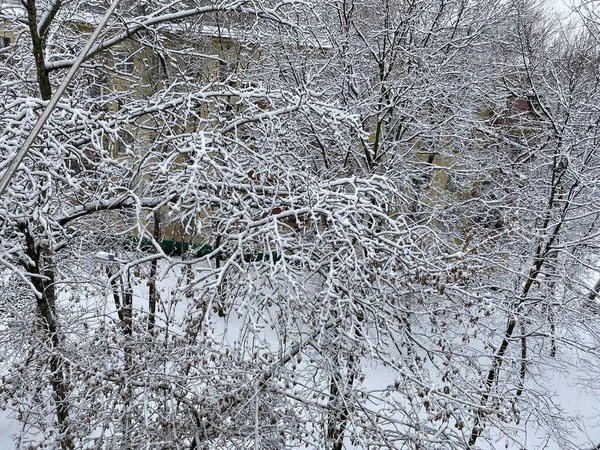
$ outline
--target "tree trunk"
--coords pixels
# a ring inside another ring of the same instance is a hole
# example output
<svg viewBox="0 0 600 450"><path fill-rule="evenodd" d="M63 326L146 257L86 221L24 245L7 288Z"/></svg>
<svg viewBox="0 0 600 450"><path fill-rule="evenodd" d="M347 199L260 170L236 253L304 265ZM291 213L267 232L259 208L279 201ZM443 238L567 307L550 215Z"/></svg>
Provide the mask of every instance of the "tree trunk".
<svg viewBox="0 0 600 450"><path fill-rule="evenodd" d="M75 449L73 441L69 434L69 387L64 373L65 363L60 354L60 347L61 341L58 331L58 327L56 319L56 304L55 271L51 256L42 256L39 252L30 252L29 257L35 262L35 266L29 268L33 276L31 280L38 294L36 299L38 315L41 320L41 326L43 330L51 351L49 362L51 373L50 383L53 390L53 397L56 407L56 415L60 437L60 445L62 450L71 450ZM33 240L27 239L31 251Z"/></svg>
<svg viewBox="0 0 600 450"><path fill-rule="evenodd" d="M41 36L38 30L37 17L37 10L35 0L27 0L27 5L28 25L32 42L32 51L35 61L38 84L42 100L49 100L52 96L52 89L49 76L49 72L46 68L45 61L45 40L43 36Z"/></svg>
<svg viewBox="0 0 600 450"><path fill-rule="evenodd" d="M156 307L159 300L159 296L156 285L156 280L158 269L158 260L154 259L151 263L150 272L148 305L149 309L148 324L148 331L151 333L155 326L156 314ZM153 228L153 237L156 242L160 242L161 237L160 234L160 214L156 210L153 214L154 223Z"/></svg>

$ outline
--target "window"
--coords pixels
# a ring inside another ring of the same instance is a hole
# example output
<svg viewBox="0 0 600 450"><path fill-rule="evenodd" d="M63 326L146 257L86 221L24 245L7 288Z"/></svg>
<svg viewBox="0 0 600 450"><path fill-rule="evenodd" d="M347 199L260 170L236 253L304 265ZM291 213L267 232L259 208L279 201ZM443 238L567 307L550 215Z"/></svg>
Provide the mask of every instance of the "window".
<svg viewBox="0 0 600 450"><path fill-rule="evenodd" d="M218 80L221 82L227 82L232 83L232 78L235 74L237 67L236 61L229 61L219 60L217 69L218 73Z"/></svg>
<svg viewBox="0 0 600 450"><path fill-rule="evenodd" d="M91 99L96 100L102 97L103 93L104 87L103 85L98 83L94 78L90 77L89 77L88 81L89 85L88 83L89 88L88 88Z"/></svg>
<svg viewBox="0 0 600 450"><path fill-rule="evenodd" d="M115 69L120 72L128 74L132 74L135 69L134 59L132 54L128 52L117 52L114 57L115 63Z"/></svg>
<svg viewBox="0 0 600 450"><path fill-rule="evenodd" d="M167 61L164 56L156 52L153 52L151 60L151 66L149 70L149 75L152 81L159 81L168 78L168 74Z"/></svg>
<svg viewBox="0 0 600 450"><path fill-rule="evenodd" d="M3 37L5 36L1 37L0 38L0 49L6 48L10 46L11 42L11 39L8 37Z"/></svg>
<svg viewBox="0 0 600 450"><path fill-rule="evenodd" d="M483 215L478 218L477 221L481 226L490 230L502 230L505 225L504 219L501 212L496 208L490 210L483 213Z"/></svg>
<svg viewBox="0 0 600 450"><path fill-rule="evenodd" d="M109 104L104 97L107 91L108 79L107 74L96 72L86 76L88 94L92 102L91 107L94 110L105 110Z"/></svg>
<svg viewBox="0 0 600 450"><path fill-rule="evenodd" d="M469 186L469 182L468 178L465 173L462 173L458 171L446 171L447 179L445 188L447 192L456 193L461 193L466 190Z"/></svg>
<svg viewBox="0 0 600 450"><path fill-rule="evenodd" d="M190 77L195 81L205 81L204 68L205 61L203 56L194 54L195 55L188 56L185 60L185 67L186 75Z"/></svg>
<svg viewBox="0 0 600 450"><path fill-rule="evenodd" d="M132 149L135 140L132 134L127 131L123 130L119 132L118 137L116 144L116 152L121 155L127 153L127 151Z"/></svg>

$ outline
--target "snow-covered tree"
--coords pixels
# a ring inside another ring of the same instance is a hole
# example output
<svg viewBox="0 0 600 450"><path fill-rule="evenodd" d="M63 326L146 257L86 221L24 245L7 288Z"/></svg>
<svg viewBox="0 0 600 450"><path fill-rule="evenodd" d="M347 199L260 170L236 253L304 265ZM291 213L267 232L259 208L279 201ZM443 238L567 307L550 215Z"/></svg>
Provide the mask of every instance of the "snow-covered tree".
<svg viewBox="0 0 600 450"><path fill-rule="evenodd" d="M271 2L232 1L213 4L184 0L163 4L154 1L126 2L111 19L0 202L0 253L3 321L2 403L22 425L17 445L50 448L328 448L469 449L493 447L499 438L521 444L527 415L567 449L566 418L534 384L548 367L564 367L575 354L580 362L595 364L595 309L583 278L597 248L596 58L592 23L578 35L546 26L540 6L521 1ZM0 51L0 174L5 169L106 7L102 2L28 0L21 5L1 6L0 19L6 38ZM172 256L167 243L182 252Z"/></svg>

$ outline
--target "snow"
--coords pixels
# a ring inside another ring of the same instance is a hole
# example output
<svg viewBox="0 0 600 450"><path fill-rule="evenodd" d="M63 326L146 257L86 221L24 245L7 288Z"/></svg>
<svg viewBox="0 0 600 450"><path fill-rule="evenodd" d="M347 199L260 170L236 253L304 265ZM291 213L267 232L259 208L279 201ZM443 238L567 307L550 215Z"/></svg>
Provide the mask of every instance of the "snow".
<svg viewBox="0 0 600 450"><path fill-rule="evenodd" d="M577 448L590 448L600 442L600 398L598 390L594 390L594 386L588 386L578 383L579 375L577 366L572 365L570 371L563 370L550 371L532 378L528 383L529 388L550 395L549 399L555 410L562 409L560 425L568 428L572 435L563 435L564 439ZM245 339L246 333L245 327L250 323L254 323L252 331L257 339L277 353L281 340L278 329L264 325L268 322L273 323L272 319L266 320L264 324L249 319L253 309L243 306L243 302L237 309L225 318L220 318L215 315L210 318L210 331L215 340L222 342L223 348L236 346ZM529 450L564 450L564 443L549 440L542 425L532 421L525 421L525 431L519 433L508 441L503 437L489 447L481 447L491 450L511 449L518 450L523 446ZM371 358L363 358L360 363L365 376L360 385L368 392L377 393L385 398L387 391L393 396L393 387L398 378L396 371ZM180 260L176 257L170 261L161 261L159 290L164 298L178 288L178 281L182 276ZM19 424L9 411L0 411L0 449L15 448L11 437L19 432ZM106 297L99 296L89 297L88 302L76 306L83 312L88 311L91 320L98 308L102 309L105 316L115 316L116 312L107 291ZM167 321L173 324L182 324L186 313L192 305L190 299L166 307L157 320L158 325ZM147 287L144 282L134 284L134 308L138 310L146 310ZM349 439L345 440L345 448L349 450L362 450L366 448L359 443L352 445ZM108 258L109 252L98 252L95 256L101 254L99 266ZM308 367L305 361L296 368L299 372ZM376 411L378 407L376 402L371 404L371 408ZM567 354L561 357L567 362L571 355ZM440 380L433 380L436 385L444 385ZM267 290L262 293L267 297L271 293ZM550 421L543 426L553 426ZM69 299L64 298L63 303ZM399 415L395 418L401 420Z"/></svg>
<svg viewBox="0 0 600 450"><path fill-rule="evenodd" d="M4 449L7 450L11 449L16 448L14 442L13 437L19 430L19 424L14 418L10 417L10 412L6 410L0 410L0 449Z"/></svg>
<svg viewBox="0 0 600 450"><path fill-rule="evenodd" d="M218 419L200 418L204 424L222 421L226 428L247 419L247 406L265 399L284 404L300 417L297 427L323 434L316 426L344 400L370 411L351 425L360 431L445 439L461 447L483 415L487 434L477 442L481 449L561 450L593 447L600 442L600 421L597 317L578 306L589 293L578 275L598 246L597 129L598 82L590 42L597 42L597 17L589 10L587 38L576 42L585 58L572 59L570 35L557 32L529 53L530 26L506 33L523 20L538 22L538 11L527 2L470 2L460 14L454 8L463 2L418 2L413 19L391 0L387 11L363 1L351 15L359 20L351 27L338 27L329 4L228 2L198 7L179 1L153 11L124 12L93 51L102 54L132 45L138 69L159 55L169 76L146 88L146 72L139 70L141 87L118 85L100 56L81 68L79 82L49 122L42 146L30 152L0 210L1 265L31 291L54 276L59 290L59 340L35 328L35 303L18 309L13 330L0 336L15 357L0 354L15 390L0 393L21 403L0 415L0 450L10 447L10 436L22 432L14 412L54 411L50 385L31 366L48 372L47 355L59 355L75 389L108 389L107 399L127 383L143 396L157 395L140 403L142 433L148 431L161 401L201 402L211 389L244 391L226 408L206 406ZM32 61L22 56L28 29L17 19L10 25L24 37L2 53L5 103L0 147L5 165L45 101L36 100ZM98 242L143 231L151 212L163 212L175 234L211 234L212 255L192 261L165 256L155 241L155 254L100 251ZM42 43L54 86L82 41L77 24L94 23L101 8L43 14L54 21ZM80 405L97 397L92 393L72 392L82 436L120 439L132 396L114 397L115 415L105 403L93 410ZM523 113L515 125L482 116L481 104L506 96L505 89L517 96L535 91L542 112L529 127ZM205 52L179 30L194 29L204 45L221 37L238 42L192 77L182 65L186 51ZM258 12L246 25L254 31L268 17L264 42L250 46L241 28L208 26L202 19L233 13L238 18ZM159 258L159 303L155 326L148 326L149 264ZM455 170L474 176L463 184L469 198L443 192L438 174ZM136 144L118 158L111 157L111 141L125 129L136 129ZM56 417L25 417L46 441L54 438ZM102 110L86 84L105 71L107 77ZM355 363L362 367L345 394L336 394L331 380L354 375ZM360 450L383 445L360 438L354 443L348 432L345 448ZM241 66L235 76L210 73L220 62ZM500 210L503 222L493 230L477 221ZM281 256L280 263L254 264L254 252ZM520 361L527 361L524 394L516 394ZM134 330L117 298L132 299ZM2 14L23 14L22 8L2 2ZM26 371L17 367L45 344ZM528 348L519 353L519 333L527 333ZM180 367L197 363L198 379ZM434 155L429 162L414 160L421 151ZM229 403L228 397L215 392L215 403ZM547 350L557 335L558 356ZM90 162L90 168L69 165L79 159ZM124 231L111 219L122 213ZM219 439L233 439L227 430L218 430ZM256 448L261 443L256 411ZM510 350L497 350L505 336ZM68 247L86 232L77 249Z"/></svg>

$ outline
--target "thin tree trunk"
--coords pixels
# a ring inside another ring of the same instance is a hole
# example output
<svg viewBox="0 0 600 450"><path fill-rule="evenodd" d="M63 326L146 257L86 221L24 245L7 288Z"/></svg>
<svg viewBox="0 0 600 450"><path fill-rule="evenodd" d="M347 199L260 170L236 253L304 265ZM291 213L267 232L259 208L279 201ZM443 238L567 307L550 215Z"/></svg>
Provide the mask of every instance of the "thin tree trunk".
<svg viewBox="0 0 600 450"><path fill-rule="evenodd" d="M42 100L49 100L52 96L52 89L49 76L49 72L46 68L45 63L45 38L38 32L36 0L27 0L26 4L28 20L28 25L32 42L32 52L35 60L38 84Z"/></svg>
<svg viewBox="0 0 600 450"><path fill-rule="evenodd" d="M332 442L332 450L341 450L343 447L344 434L346 430L349 417L349 410L346 398L346 392L352 389L356 376L355 372L357 359L354 355L349 355L347 367L348 373L345 383L345 387L343 387L344 382L341 375L337 372L332 375L330 383L330 406L334 410L330 412L327 435L328 439Z"/></svg>
<svg viewBox="0 0 600 450"><path fill-rule="evenodd" d="M69 432L69 387L64 373L65 363L60 354L61 340L58 331L58 325L56 319L56 305L55 270L51 257L43 256L38 252L34 251L33 239L27 238L29 257L35 262L35 266L29 268L30 272L34 275L31 280L38 293L36 300L37 312L51 352L49 359L49 364L51 372L50 382L53 392L53 399L56 406L56 417L60 436L59 440L61 450L74 450L74 444Z"/></svg>
<svg viewBox="0 0 600 450"><path fill-rule="evenodd" d="M160 299L156 285L156 280L158 269L158 260L154 259L151 263L150 271L149 290L148 305L149 309L148 326L148 330L151 334L155 326L156 314L156 307ZM161 238L160 233L160 214L156 210L153 214L154 221L153 230L153 237L156 242L159 242Z"/></svg>
<svg viewBox="0 0 600 450"><path fill-rule="evenodd" d="M348 404L348 393L352 391L356 378L356 374L358 366L359 358L354 352L348 352L347 377L344 384L343 378L339 370L332 374L330 382L330 406L332 410L329 414L329 420L327 432L327 436L332 445L332 450L342 450L345 431L348 427L348 422L350 418L350 410ZM365 319L363 312L357 309L356 316L357 323L354 324L354 337L358 342L362 337L362 331L359 324L363 323ZM339 355L336 357L339 366L340 360Z"/></svg>

